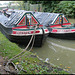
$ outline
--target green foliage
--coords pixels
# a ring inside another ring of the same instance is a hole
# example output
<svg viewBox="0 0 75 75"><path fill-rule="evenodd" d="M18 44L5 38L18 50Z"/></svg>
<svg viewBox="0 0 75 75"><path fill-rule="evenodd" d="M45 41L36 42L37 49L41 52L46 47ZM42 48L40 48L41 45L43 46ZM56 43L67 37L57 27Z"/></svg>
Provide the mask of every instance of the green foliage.
<svg viewBox="0 0 75 75"><path fill-rule="evenodd" d="M72 17L75 18L75 1L58 1L58 0L55 1L37 1L35 0L34 2L33 0L27 1L27 0L24 1L12 1L12 2L9 2L9 8L11 6L12 9L12 6L11 5L12 3L18 3L20 5L16 7L17 6L13 7L14 9L16 8L16 9L28 10L28 11L31 10L31 11L35 11L36 8L37 7L37 11L50 12L50 13L62 13L65 14L68 17L72 18ZM40 5L37 6L37 5L34 4L41 4L41 6ZM40 10L40 8L42 9ZM31 6L33 6L31 7ZM31 4L32 4L32 5ZM35 6L36 6L36 7ZM33 10L32 10L33 9Z"/></svg>
<svg viewBox="0 0 75 75"><path fill-rule="evenodd" d="M66 16L71 18L75 18L75 1L57 1L59 0L53 1L36 1L30 0L29 3L32 4L36 4L41 3L43 8L44 13L45 12L58 13L62 13L66 15Z"/></svg>
<svg viewBox="0 0 75 75"><path fill-rule="evenodd" d="M61 1L44 1L40 2L42 3L44 13L45 12L53 12L53 11L56 6L56 4L57 4Z"/></svg>
<svg viewBox="0 0 75 75"><path fill-rule="evenodd" d="M33 1L35 0L30 0L29 3L32 4L40 4L42 2L40 1L36 1L38 0Z"/></svg>
<svg viewBox="0 0 75 75"><path fill-rule="evenodd" d="M62 13L66 15L67 17L71 17L75 18L75 1L62 1L58 4L57 5L54 11L52 12L58 13Z"/></svg>

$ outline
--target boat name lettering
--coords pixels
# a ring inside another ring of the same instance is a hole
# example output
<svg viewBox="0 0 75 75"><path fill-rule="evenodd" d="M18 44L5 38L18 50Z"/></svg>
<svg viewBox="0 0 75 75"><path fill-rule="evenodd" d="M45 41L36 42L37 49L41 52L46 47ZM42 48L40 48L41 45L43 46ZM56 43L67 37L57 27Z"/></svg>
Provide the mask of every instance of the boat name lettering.
<svg viewBox="0 0 75 75"><path fill-rule="evenodd" d="M67 30L58 30L58 32L68 32L72 30L69 29Z"/></svg>
<svg viewBox="0 0 75 75"><path fill-rule="evenodd" d="M16 34L31 34L31 32L23 32L17 31Z"/></svg>

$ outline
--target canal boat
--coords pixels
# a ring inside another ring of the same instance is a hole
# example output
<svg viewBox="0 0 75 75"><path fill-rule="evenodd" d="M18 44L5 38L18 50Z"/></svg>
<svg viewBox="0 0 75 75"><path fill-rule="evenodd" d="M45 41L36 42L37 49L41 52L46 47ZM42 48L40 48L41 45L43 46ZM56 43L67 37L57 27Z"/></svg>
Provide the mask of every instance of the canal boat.
<svg viewBox="0 0 75 75"><path fill-rule="evenodd" d="M18 10L20 11L16 11L10 15L10 17L5 16L2 12L0 15L0 29L3 34L11 41L17 43L23 44L23 42L25 46L26 45L28 44L30 40L32 35L36 36L35 37L34 46L38 46L36 47L42 46L43 43L48 35L49 32L47 28L39 23L39 22L31 12L26 11L22 11Z"/></svg>
<svg viewBox="0 0 75 75"><path fill-rule="evenodd" d="M75 24L70 25L72 26L62 26L64 27L60 26L51 28L51 33L48 35L55 38L68 39L75 39Z"/></svg>
<svg viewBox="0 0 75 75"><path fill-rule="evenodd" d="M36 18L40 21L40 24L44 25L48 28L49 32L49 36L52 37L61 38L66 39L64 38L69 39L75 39L75 24L71 24L64 14L60 13L54 13L40 12L35 12L35 14L34 14Z"/></svg>

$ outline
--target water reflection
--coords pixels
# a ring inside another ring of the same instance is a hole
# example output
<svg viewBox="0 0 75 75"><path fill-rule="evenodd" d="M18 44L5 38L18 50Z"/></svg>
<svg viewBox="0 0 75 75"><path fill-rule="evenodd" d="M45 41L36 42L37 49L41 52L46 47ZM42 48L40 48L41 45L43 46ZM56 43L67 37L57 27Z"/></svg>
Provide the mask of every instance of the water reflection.
<svg viewBox="0 0 75 75"><path fill-rule="evenodd" d="M54 43L47 40L47 42L51 44L52 45L54 45L50 47L48 44L48 46L54 50L56 53L56 50L53 46L60 47L58 48L63 48L64 50L68 50L75 51L75 49L67 47Z"/></svg>

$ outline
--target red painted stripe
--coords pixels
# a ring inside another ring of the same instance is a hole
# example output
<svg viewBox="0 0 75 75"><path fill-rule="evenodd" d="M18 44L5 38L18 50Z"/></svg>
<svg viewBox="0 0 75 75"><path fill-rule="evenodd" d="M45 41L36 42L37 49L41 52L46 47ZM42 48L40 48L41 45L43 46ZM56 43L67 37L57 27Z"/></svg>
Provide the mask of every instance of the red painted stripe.
<svg viewBox="0 0 75 75"><path fill-rule="evenodd" d="M30 34L33 34L34 32L34 31L30 31ZM40 33L39 29L37 32L36 30L35 33ZM13 34L16 34L17 31L13 31Z"/></svg>
<svg viewBox="0 0 75 75"><path fill-rule="evenodd" d="M27 28L27 26L20 26L18 27L14 27L11 29L16 29L23 28Z"/></svg>
<svg viewBox="0 0 75 75"><path fill-rule="evenodd" d="M27 24L26 26L22 26L14 27L11 29L16 29L23 28L27 28ZM44 25L39 25L39 27L42 27ZM33 26L35 25L31 25L29 26Z"/></svg>
<svg viewBox="0 0 75 75"><path fill-rule="evenodd" d="M36 32L34 33L39 33L41 31L34 31ZM32 34L35 32L33 31L31 31L31 35Z"/></svg>
<svg viewBox="0 0 75 75"><path fill-rule="evenodd" d="M16 31L13 31L13 34L16 34Z"/></svg>
<svg viewBox="0 0 75 75"><path fill-rule="evenodd" d="M44 25L39 25L41 27Z"/></svg>
<svg viewBox="0 0 75 75"><path fill-rule="evenodd" d="M57 32L57 30L55 29L53 29L52 32Z"/></svg>
<svg viewBox="0 0 75 75"><path fill-rule="evenodd" d="M70 31L75 31L75 29L74 29Z"/></svg>
<svg viewBox="0 0 75 75"><path fill-rule="evenodd" d="M55 23L53 24L57 24L56 23L59 19L59 17L58 17Z"/></svg>
<svg viewBox="0 0 75 75"><path fill-rule="evenodd" d="M50 26L51 27L62 26L60 25L62 24L59 24ZM70 25L72 24L70 23L64 23L64 24L61 25Z"/></svg>
<svg viewBox="0 0 75 75"><path fill-rule="evenodd" d="M46 29L45 32L48 32L48 29Z"/></svg>
<svg viewBox="0 0 75 75"><path fill-rule="evenodd" d="M71 25L71 23L65 23L62 25Z"/></svg>
<svg viewBox="0 0 75 75"><path fill-rule="evenodd" d="M25 20L25 15L20 22L19 21L18 25L25 25L25 22L24 24L20 24L24 21L22 20Z"/></svg>
<svg viewBox="0 0 75 75"><path fill-rule="evenodd" d="M37 31L34 33L39 33L41 31Z"/></svg>
<svg viewBox="0 0 75 75"><path fill-rule="evenodd" d="M36 22L31 24L37 24L38 23L34 18L32 15L32 20ZM32 22L32 21L31 20L31 22Z"/></svg>
<svg viewBox="0 0 75 75"><path fill-rule="evenodd" d="M68 22L66 18L64 16L65 21Z"/></svg>

